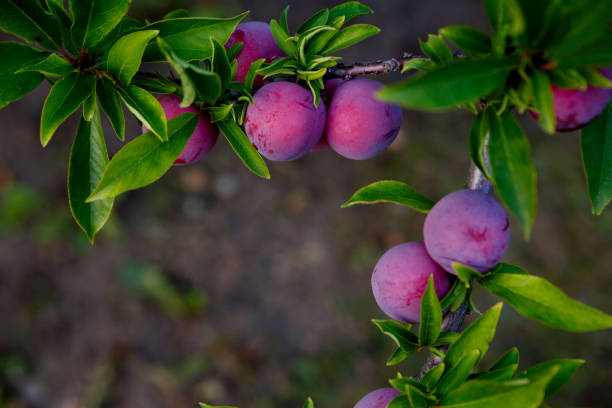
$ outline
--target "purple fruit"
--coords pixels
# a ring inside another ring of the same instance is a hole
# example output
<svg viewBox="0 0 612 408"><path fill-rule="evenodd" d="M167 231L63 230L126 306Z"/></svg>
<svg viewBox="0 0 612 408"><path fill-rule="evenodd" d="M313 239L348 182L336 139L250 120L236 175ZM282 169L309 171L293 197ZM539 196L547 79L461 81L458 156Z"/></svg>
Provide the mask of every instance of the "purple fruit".
<svg viewBox="0 0 612 408"><path fill-rule="evenodd" d="M510 238L510 223L505 209L491 196L483 192L472 190L460 190L447 195L438 202L427 215L424 226L424 237L425 245L430 256L448 272L455 274L451 264L454 262L469 266L481 272L489 270L500 261L507 249Z"/></svg>
<svg viewBox="0 0 612 408"><path fill-rule="evenodd" d="M273 161L287 161L297 159L311 150L321 138L325 127L326 111L322 100L317 109L314 105L311 92L293 82L272 82L259 89L254 96L254 103L248 106L245 122L245 130L250 141L263 156Z"/></svg>
<svg viewBox="0 0 612 408"><path fill-rule="evenodd" d="M399 106L382 102L374 98L374 93L384 85L371 79L355 79L341 84L335 91L329 108L326 129L326 138L332 149L342 156L352 159L359 160L367 159L376 156L390 145L398 134L402 121L402 112Z"/></svg>
<svg viewBox="0 0 612 408"><path fill-rule="evenodd" d="M371 281L374 296L379 307L390 317L398 321L406 323L418 323L420 319L420 303L427 286L429 278L433 274L436 293L441 300L451 288L451 276L432 260L421 242L410 242L394 246L383 255L375 266Z"/></svg>
<svg viewBox="0 0 612 408"><path fill-rule="evenodd" d="M217 126L211 123L208 115L201 111L199 111L192 105L186 108L180 108L181 99L173 95L161 95L158 99L164 111L167 120L171 119L181 114L190 112L199 113L200 119L193 133L179 157L175 160L174 165L183 165L190 164L199 160L210 151L216 142L219 131ZM143 133L150 130L143 124L142 129Z"/></svg>
<svg viewBox="0 0 612 408"><path fill-rule="evenodd" d="M238 65L234 80L236 81L243 82L250 67L253 62L264 57L267 63L285 55L274 39L269 24L262 22L249 22L239 24L228 40L225 47L228 48L242 41L243 47L237 56ZM263 83L261 77L256 77L256 85L260 87Z"/></svg>
<svg viewBox="0 0 612 408"><path fill-rule="evenodd" d="M393 388L382 388L371 392L358 401L354 408L386 408L391 401L396 397L401 395L401 393Z"/></svg>

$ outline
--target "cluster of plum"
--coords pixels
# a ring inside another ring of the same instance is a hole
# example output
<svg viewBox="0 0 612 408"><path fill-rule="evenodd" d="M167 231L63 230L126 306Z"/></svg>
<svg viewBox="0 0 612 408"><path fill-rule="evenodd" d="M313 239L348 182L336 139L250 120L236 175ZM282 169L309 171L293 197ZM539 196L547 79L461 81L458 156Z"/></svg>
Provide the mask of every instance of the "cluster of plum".
<svg viewBox="0 0 612 408"><path fill-rule="evenodd" d="M393 142L399 131L402 121L402 112L399 106L381 102L374 98L374 93L384 85L372 79L358 79L347 81L333 79L326 82L324 97L319 106L315 107L311 92L294 82L278 81L265 83L261 77L257 77L254 85L261 86L254 95L254 103L248 107L245 119L245 131L250 141L262 156L274 161L288 161L297 159L310 151L330 147L342 156L356 160L368 159L380 153ZM234 80L244 81L250 66L254 61L263 58L268 62L285 55L275 41L268 24L261 22L240 23L227 42L226 48L241 42L243 46L237 57L237 68ZM200 159L211 150L217 139L219 131L216 125L212 124L207 114L200 111L200 122L182 153L175 162L176 165L190 164ZM168 120L185 112L197 112L196 107L179 108L180 99L173 95L163 95L159 99ZM324 100L330 105L327 110Z"/></svg>
<svg viewBox="0 0 612 408"><path fill-rule="evenodd" d="M472 267L480 272L484 272L494 267L502 258L508 246L510 238L510 223L505 209L491 195L475 190L460 190L449 194L436 203L427 216L423 228L424 242L410 242L397 245L386 252L377 263L373 271L371 283L375 299L380 308L390 317L403 323L418 323L420 319L420 311L421 299L426 289L429 278L433 274L435 290L439 299L443 299L452 287L454 271L452 264L457 263ZM385 408L399 393L392 388L383 388L369 393L356 404L354 408Z"/></svg>

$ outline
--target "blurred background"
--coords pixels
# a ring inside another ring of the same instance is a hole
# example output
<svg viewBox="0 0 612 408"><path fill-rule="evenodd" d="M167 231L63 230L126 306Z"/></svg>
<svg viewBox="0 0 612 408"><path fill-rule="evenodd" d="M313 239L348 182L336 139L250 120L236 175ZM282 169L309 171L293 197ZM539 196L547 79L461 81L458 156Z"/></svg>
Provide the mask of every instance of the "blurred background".
<svg viewBox="0 0 612 408"><path fill-rule="evenodd" d="M36 92L0 111L2 142L0 149L0 408L195 407L197 401L250 408L299 407L310 394L318 407L351 407L363 394L380 387L399 370L407 376L416 373L425 356L417 356L394 368L384 364L394 348L391 341L379 334L369 319L384 317L371 296L370 273L378 258L393 244L420 239L424 216L405 208L386 205L340 209L340 205L359 187L382 178L403 180L434 200L463 186L468 167L467 138L472 118L469 113L426 114L408 111L400 136L390 149L373 160L359 162L343 159L331 151L314 152L293 163L269 163L272 181L261 180L247 171L221 137L211 153L194 166L176 167L151 187L121 195L110 220L92 247L72 220L66 196L67 159L76 124L75 117L62 126L47 149L39 147L39 117L48 86L41 86ZM612 313L612 208L599 217L592 216L586 194L577 133L543 135L527 117L525 123L539 176L539 209L531 241L524 242L515 218L512 243L505 260L551 280L576 298ZM506 305L492 348L481 365L484 369L514 344L521 351L521 369L547 359L570 357L587 359L575 379L551 402L554 407L611 407L612 343L609 332L570 334L527 321ZM418 50L418 40L448 24L469 24L489 29L479 0L442 1L370 0L376 14L359 19L382 28L382 34L344 52L345 62L376 60ZM171 9L186 8L201 16L231 16L248 9L252 20L276 19L287 3L279 0L133 0L132 17L158 19ZM314 12L338 2L326 0L293 3L289 17L294 28ZM477 306L483 311L496 301L479 289L475 295ZM111 153L121 147L106 126ZM128 134L136 137L139 128L134 120L128 123ZM380 79L387 82L399 79L393 74Z"/></svg>

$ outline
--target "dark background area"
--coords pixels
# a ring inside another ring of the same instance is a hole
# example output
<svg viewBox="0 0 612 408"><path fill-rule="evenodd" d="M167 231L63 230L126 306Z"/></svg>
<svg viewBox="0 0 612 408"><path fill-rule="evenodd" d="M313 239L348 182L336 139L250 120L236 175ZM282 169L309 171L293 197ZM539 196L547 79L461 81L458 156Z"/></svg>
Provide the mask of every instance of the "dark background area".
<svg viewBox="0 0 612 408"><path fill-rule="evenodd" d="M318 407L350 407L365 393L383 386L399 369L405 376L416 373L425 356L414 357L397 367L384 366L394 344L377 332L370 319L384 317L371 296L370 275L376 260L393 244L420 239L424 216L390 204L340 210L340 205L359 187L380 179L401 179L434 200L462 187L469 163L467 138L472 116L465 112L427 114L407 110L401 134L391 148L373 160L360 162L343 159L331 151L314 152L292 163L269 163L272 180L261 180L246 170L221 136L213 151L194 166L176 167L153 186L120 196L107 226L92 247L72 220L66 196L66 165L76 122L74 117L61 127L47 149L39 146L39 117L48 85L0 112L0 407L66 408L83 407L195 407L197 401L252 408L301 406L310 394ZM591 215L580 157L578 133L543 135L529 118L524 119L539 176L539 207L531 242L525 242L514 218L512 243L505 259L552 281L573 297L612 313L612 210L599 217ZM612 345L609 332L571 334L541 326L518 315L507 305L503 311L496 338L481 367L486 368L513 344L521 351L521 369L547 359L566 357L587 359L574 380L551 402L554 407L611 407ZM387 58L418 49L418 40L448 24L470 24L488 29L480 0L422 2L387 0L368 2L376 14L358 19L381 27L382 34L344 52L345 62ZM202 1L134 0L131 16L154 21L173 8L186 7L198 15L231 16L250 8L250 21L276 19L286 4L280 1ZM312 13L337 3L318 0L291 4L290 21L294 28ZM474 296L481 311L496 301L479 288ZM110 151L121 148L105 122ZM136 137L139 128L134 120L128 121L128 134ZM387 82L398 79L393 75L378 79Z"/></svg>

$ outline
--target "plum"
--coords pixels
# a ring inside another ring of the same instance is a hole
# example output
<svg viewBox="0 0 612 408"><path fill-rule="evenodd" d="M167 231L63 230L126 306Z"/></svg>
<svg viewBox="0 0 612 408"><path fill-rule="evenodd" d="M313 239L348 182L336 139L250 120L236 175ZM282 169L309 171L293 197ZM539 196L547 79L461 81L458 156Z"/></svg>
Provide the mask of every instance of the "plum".
<svg viewBox="0 0 612 408"><path fill-rule="evenodd" d="M335 78L325 82L325 87L323 93L324 99L328 104L332 98L335 91L345 80L339 78ZM317 143L313 148L312 151L316 151L329 149L330 147L329 142L328 144L325 134Z"/></svg>
<svg viewBox="0 0 612 408"><path fill-rule="evenodd" d="M311 150L321 138L325 127L326 113L324 103L321 101L318 107L314 106L312 95L310 91L294 83L281 81L266 84L254 94L254 103L248 106L245 122L245 130L250 141L263 156L273 161L287 161L297 159Z"/></svg>
<svg viewBox="0 0 612 408"><path fill-rule="evenodd" d="M450 290L452 277L441 268L428 254L423 243L417 242L408 242L396 246L387 251L376 264L371 279L372 288L377 305L390 317L404 323L418 323L420 319L420 303L427 286L429 278L433 274L436 293L441 300Z"/></svg>
<svg viewBox="0 0 612 408"><path fill-rule="evenodd" d="M510 223L505 209L491 196L483 192L475 190L460 190L449 194L436 203L427 216L424 225L424 239L426 248L430 256L447 271L454 274L453 262L469 266L481 272L487 271L497 264L503 256L508 246L510 238Z"/></svg>
<svg viewBox="0 0 612 408"><path fill-rule="evenodd" d="M378 389L369 393L362 398L357 403L353 408L386 408L391 401L402 393L393 388L389 387L385 388Z"/></svg>
<svg viewBox="0 0 612 408"><path fill-rule="evenodd" d="M390 145L398 134L402 121L402 112L399 106L382 102L374 98L374 93L384 85L372 79L354 79L339 85L335 91L328 112L328 118L326 128L326 138L331 148L339 154L349 159L362 160L376 156Z"/></svg>
<svg viewBox="0 0 612 408"><path fill-rule="evenodd" d="M224 47L228 48L242 41L243 47L237 56L237 61L238 65L234 80L239 82L243 82L250 67L253 62L264 57L267 63L285 55L274 39L269 24L255 21L239 24L231 35ZM255 84L260 87L263 83L262 79L259 75L256 79Z"/></svg>
<svg viewBox="0 0 612 408"><path fill-rule="evenodd" d="M174 165L184 165L193 163L199 160L212 149L218 138L219 130L217 126L211 123L209 117L206 113L199 111L192 105L186 108L180 108L181 99L173 95L169 94L160 96L158 99L165 113L166 119L171 119L181 114L190 112L199 113L200 117L199 121L193 133L179 157L175 160ZM142 129L143 133L150 130L143 124Z"/></svg>

